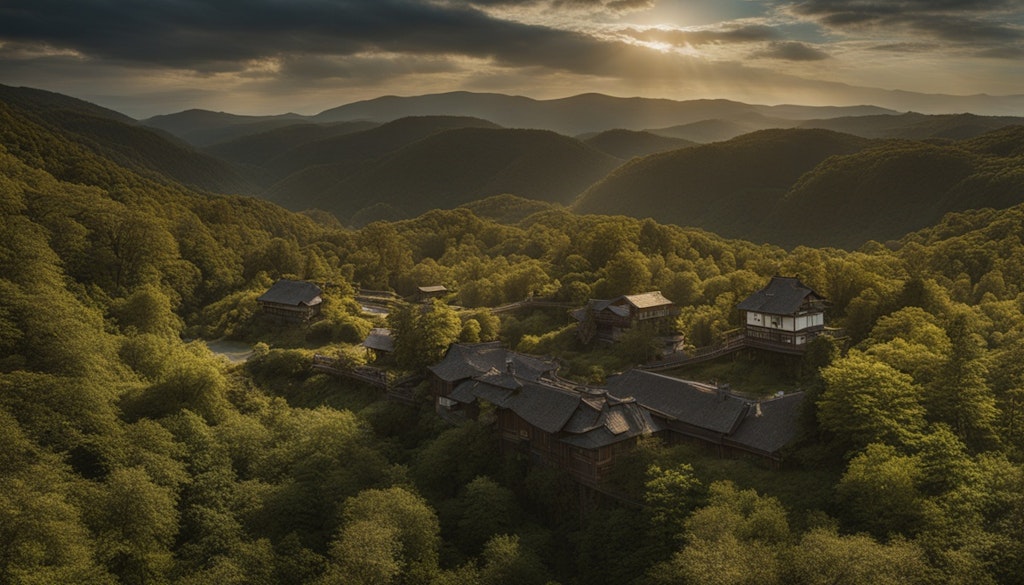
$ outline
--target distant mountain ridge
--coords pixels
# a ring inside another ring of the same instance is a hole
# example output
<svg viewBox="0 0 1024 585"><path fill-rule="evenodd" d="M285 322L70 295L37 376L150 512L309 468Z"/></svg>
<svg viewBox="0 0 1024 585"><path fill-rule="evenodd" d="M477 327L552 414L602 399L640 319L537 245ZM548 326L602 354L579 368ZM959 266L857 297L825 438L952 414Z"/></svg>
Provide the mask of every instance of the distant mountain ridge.
<svg viewBox="0 0 1024 585"><path fill-rule="evenodd" d="M679 101L647 98L621 98L598 94L583 94L561 99L539 100L518 96L464 92L447 93L410 97L387 96L332 108L313 117L318 121L335 121L365 119L384 121L412 115L467 115L486 119L509 128L543 128L569 135L575 135L617 128L635 130L684 124L715 118L729 118L754 113L766 116L797 120L825 117L871 115L896 112L873 106L827 107L786 105L776 106L751 105L723 99Z"/></svg>

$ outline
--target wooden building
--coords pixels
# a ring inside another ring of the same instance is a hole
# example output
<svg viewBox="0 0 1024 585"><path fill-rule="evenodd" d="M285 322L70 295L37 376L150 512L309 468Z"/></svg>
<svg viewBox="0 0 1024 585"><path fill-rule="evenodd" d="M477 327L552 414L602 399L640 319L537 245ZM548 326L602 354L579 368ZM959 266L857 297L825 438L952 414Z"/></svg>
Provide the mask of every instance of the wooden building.
<svg viewBox="0 0 1024 585"><path fill-rule="evenodd" d="M550 377L557 368L557 364L552 361L514 352L503 347L499 341L480 343L460 343L452 344L441 361L428 368L433 396L444 406L452 406L446 398L460 382L482 375L494 369L515 372L521 379L536 380Z"/></svg>
<svg viewBox="0 0 1024 585"><path fill-rule="evenodd" d="M615 398L602 391L592 392L542 381L522 380L514 374L495 369L482 376L462 382L451 392L450 399L475 411L480 400L495 406L496 424L503 452L527 455L533 463L558 467L582 483L596 485L606 477L617 456L632 449L639 437L653 434L660 429L649 411L638 406L635 400Z"/></svg>
<svg viewBox="0 0 1024 585"><path fill-rule="evenodd" d="M274 283L267 291L257 298L257 302L263 314L269 315L283 321L300 323L312 320L319 317L323 301L322 296L323 292L317 285L307 282L282 279Z"/></svg>
<svg viewBox="0 0 1024 585"><path fill-rule="evenodd" d="M825 307L825 299L813 290L802 283L798 278L774 276L765 287L746 298L736 307L741 311L745 338L750 341L791 347L802 351L804 345L822 333L825 329L824 313Z"/></svg>
<svg viewBox="0 0 1024 585"><path fill-rule="evenodd" d="M379 359L384 356L393 353L395 349L394 338L390 329L386 328L373 328L361 344L375 359Z"/></svg>
<svg viewBox="0 0 1024 585"><path fill-rule="evenodd" d="M670 442L688 442L702 444L713 449L720 457L731 457L750 455L766 459L775 467L782 461L782 449L797 436L799 428L799 420L804 394L799 392L760 399L753 399L737 395L723 389L637 369L607 379L607 394L621 399L632 398L642 407L650 411L656 422L665 431L660 435Z"/></svg>
<svg viewBox="0 0 1024 585"><path fill-rule="evenodd" d="M422 302L428 301L436 298L440 298L446 295L449 291L444 285L432 285L430 286L421 286L417 287L416 300Z"/></svg>
<svg viewBox="0 0 1024 585"><path fill-rule="evenodd" d="M679 314L678 308L658 290L636 295L625 295L609 300L591 299L586 306L571 313L578 323L577 333L581 340L588 343L595 338L600 341L614 342L626 331L640 324L649 324L659 331L667 333L671 328L673 318Z"/></svg>
<svg viewBox="0 0 1024 585"><path fill-rule="evenodd" d="M492 405L503 451L527 454L533 462L559 467L583 483L596 484L603 480L618 456L631 450L640 436L657 435L669 442L693 442L707 446L723 457L749 456L766 459L774 467L782 461L782 449L796 437L803 393L797 393L758 400L739 396L719 388L635 369L610 378L604 388L580 387L555 377L553 363L508 351L495 344L454 344L443 361L430 368L439 412L447 416L456 411L468 418L477 418L484 403Z"/></svg>

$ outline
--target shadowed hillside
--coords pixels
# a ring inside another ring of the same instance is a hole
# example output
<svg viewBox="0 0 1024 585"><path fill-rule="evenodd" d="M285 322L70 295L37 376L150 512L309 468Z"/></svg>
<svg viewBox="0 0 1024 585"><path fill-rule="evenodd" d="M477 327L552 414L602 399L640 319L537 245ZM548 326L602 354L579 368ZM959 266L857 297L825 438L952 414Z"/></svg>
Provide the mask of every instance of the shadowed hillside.
<svg viewBox="0 0 1024 585"><path fill-rule="evenodd" d="M888 141L851 155L831 158L800 179L779 204L766 225L778 226L771 241L785 245L826 245L855 247L870 239L885 241L936 223L947 213L989 207L999 209L1010 207L1024 201L1024 127L1017 126L996 131L969 141L940 145L908 141ZM769 237L767 229L760 235Z"/></svg>
<svg viewBox="0 0 1024 585"><path fill-rule="evenodd" d="M917 140L935 138L943 138L957 140L971 138L1003 127L1024 124L1024 118L1010 117L979 116L971 114L941 115L927 115L911 112L901 115L884 115L837 118L805 121L798 125L803 128L822 128L869 138L901 138Z"/></svg>
<svg viewBox="0 0 1024 585"><path fill-rule="evenodd" d="M142 120L142 124L165 131L197 147L207 146L248 135L256 134L301 122L305 117L292 113L272 116L248 116L197 109L192 109L177 113L157 116Z"/></svg>
<svg viewBox="0 0 1024 585"><path fill-rule="evenodd" d="M1024 201L1024 127L1012 126L962 142L897 140L875 141L822 130L776 130L753 133L728 141L649 157L629 163L582 194L572 207L580 213L624 214L684 225L698 226L723 235L789 246L804 245L855 248L870 240L888 241L935 223L948 212L987 207L1005 208Z"/></svg>
<svg viewBox="0 0 1024 585"><path fill-rule="evenodd" d="M330 211L354 224L366 223L382 216L410 217L433 208L449 208L492 195L511 193L525 198L562 203L569 203L575 195L616 167L621 161L573 139L547 131L474 128L463 128L435 134L402 149L378 162L367 165L350 176L335 183L325 177L336 171L336 167L327 166L310 169L320 181L314 181L311 171L306 178L313 189L302 188L287 181L274 187L269 194L270 199L293 209L315 207ZM356 212L372 206L376 209L355 217Z"/></svg>
<svg viewBox="0 0 1024 585"><path fill-rule="evenodd" d="M830 156L855 152L870 144L865 139L823 130L765 130L722 142L654 155L628 163L586 191L575 201L573 208L579 213L623 214L639 217L652 217L661 222L700 227L734 237L748 237L755 232L775 203L797 179Z"/></svg>
<svg viewBox="0 0 1024 585"><path fill-rule="evenodd" d="M248 165L263 165L269 160L283 153L308 143L371 129L379 125L372 122L344 122L332 124L317 124L303 122L263 132L243 136L215 144L204 149L208 153L237 164Z"/></svg>
<svg viewBox="0 0 1024 585"><path fill-rule="evenodd" d="M636 157L693 146L694 142L688 140L657 135L649 132L614 129L586 138L583 142L610 155L626 160Z"/></svg>
<svg viewBox="0 0 1024 585"><path fill-rule="evenodd" d="M458 128L498 128L495 124L482 119L460 116L424 116L404 118L366 130L305 143L293 149L288 150L266 162L266 170L273 178L280 179L293 173L319 165L332 165L372 160L389 154L409 144L443 130Z"/></svg>

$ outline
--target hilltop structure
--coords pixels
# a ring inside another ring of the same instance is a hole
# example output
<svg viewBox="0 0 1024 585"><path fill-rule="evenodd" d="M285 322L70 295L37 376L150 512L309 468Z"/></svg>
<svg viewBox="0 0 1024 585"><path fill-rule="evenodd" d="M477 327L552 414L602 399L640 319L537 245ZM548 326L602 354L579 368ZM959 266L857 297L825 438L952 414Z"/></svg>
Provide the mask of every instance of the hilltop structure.
<svg viewBox="0 0 1024 585"><path fill-rule="evenodd" d="M300 323L311 321L319 316L323 301L321 287L308 282L282 279L274 283L267 291L257 298L257 302L263 314L272 316L282 321Z"/></svg>
<svg viewBox="0 0 1024 585"><path fill-rule="evenodd" d="M788 346L802 352L803 346L825 331L824 313L825 299L797 278L791 277L774 276L765 287L757 291L738 304L737 308L743 313L743 332L750 345L762 342L778 346Z"/></svg>

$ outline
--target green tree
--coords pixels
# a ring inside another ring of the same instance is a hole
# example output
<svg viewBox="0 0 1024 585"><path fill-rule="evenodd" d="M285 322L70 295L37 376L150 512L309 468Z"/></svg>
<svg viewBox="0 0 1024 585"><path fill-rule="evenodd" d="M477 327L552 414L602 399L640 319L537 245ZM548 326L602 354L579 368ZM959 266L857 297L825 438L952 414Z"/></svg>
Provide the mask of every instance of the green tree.
<svg viewBox="0 0 1024 585"><path fill-rule="evenodd" d="M863 534L843 536L828 528L815 528L803 535L797 545L792 548L785 564L784 581L798 585L859 585L867 583L882 585L924 584L934 582L935 575L921 549L912 543L898 538L887 544L882 544Z"/></svg>
<svg viewBox="0 0 1024 585"><path fill-rule="evenodd" d="M960 437L972 448L978 449L993 446L998 439L994 428L999 415L993 394L987 383L987 369L982 358L981 340L971 329L968 314L961 313L955 317L947 329L951 343L950 354L934 383L929 386L925 401L930 418L949 424Z"/></svg>
<svg viewBox="0 0 1024 585"><path fill-rule="evenodd" d="M851 460L845 473L836 487L836 497L855 528L867 531L879 538L884 538L892 534L912 535L922 528L925 511L925 501L917 486L921 479L921 472L917 458L905 455L900 455L894 447L878 443L868 445L864 451Z"/></svg>
<svg viewBox="0 0 1024 585"><path fill-rule="evenodd" d="M900 445L910 443L923 430L924 410L920 403L921 390L910 377L858 351L851 351L848 356L821 370L826 389L817 401L818 417L822 428L835 434L838 441L849 449L856 450L875 442L887 442Z"/></svg>
<svg viewBox="0 0 1024 585"><path fill-rule="evenodd" d="M644 494L645 511L649 515L650 521L669 537L675 536L682 532L685 520L701 501L704 495L703 486L695 474L692 466L688 464L680 464L671 468L663 468L655 464L648 468Z"/></svg>
<svg viewBox="0 0 1024 585"><path fill-rule="evenodd" d="M450 345L458 340L462 329L461 323L455 311L436 299L425 305L408 305L389 314L389 323L395 342L395 358L400 366L410 369L421 369L440 360Z"/></svg>
<svg viewBox="0 0 1024 585"><path fill-rule="evenodd" d="M425 583L438 571L438 558L440 542L440 528L436 514L421 497L401 487L365 490L345 502L343 509L343 525L341 541L343 546L354 547L354 551L367 547L391 554L393 561L382 560L382 564L375 567L355 566L374 575L394 575L392 562L396 562L401 569L404 583ZM365 534L357 535L359 528L374 531L369 535ZM350 563L355 561L346 553L340 557ZM396 555L394 543L396 539L399 546ZM345 545L346 537L350 542Z"/></svg>
<svg viewBox="0 0 1024 585"><path fill-rule="evenodd" d="M522 513L513 492L486 476L479 476L466 485L464 492L459 499L460 516L457 525L457 538L464 550L471 554L477 554L493 536L504 534L512 534L521 521Z"/></svg>

